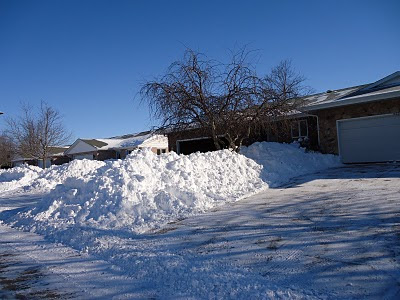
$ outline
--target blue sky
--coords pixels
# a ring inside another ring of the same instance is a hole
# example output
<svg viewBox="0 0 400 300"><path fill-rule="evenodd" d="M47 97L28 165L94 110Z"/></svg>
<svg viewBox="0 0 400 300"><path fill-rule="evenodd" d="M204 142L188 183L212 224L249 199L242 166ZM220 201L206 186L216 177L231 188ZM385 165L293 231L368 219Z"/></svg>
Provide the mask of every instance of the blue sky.
<svg viewBox="0 0 400 300"><path fill-rule="evenodd" d="M201 51L210 57L222 61L227 59L229 50L246 45L250 48L259 50L260 56L257 68L260 74L265 73L282 59L292 59L296 69L308 78L307 83L317 91L346 87L375 81L400 69L400 1L221 1L73 1L36 1L0 0L0 110L11 116L17 115L20 101L36 105L43 99L63 114L66 127L73 132L74 137L106 137L145 130L156 123L149 118L147 107L140 104L137 95L141 82L163 73L171 62L182 57L185 47ZM4 129L4 116L0 116L0 131Z"/></svg>

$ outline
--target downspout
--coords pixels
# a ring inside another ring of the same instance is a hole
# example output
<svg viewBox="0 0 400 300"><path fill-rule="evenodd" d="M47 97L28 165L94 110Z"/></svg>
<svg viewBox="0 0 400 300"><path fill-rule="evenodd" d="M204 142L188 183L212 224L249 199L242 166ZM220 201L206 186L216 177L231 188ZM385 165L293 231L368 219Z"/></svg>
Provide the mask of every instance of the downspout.
<svg viewBox="0 0 400 300"><path fill-rule="evenodd" d="M311 114L307 113L309 116L314 117L316 118L317 124L317 133L318 145L320 148L320 132L319 121L319 117L316 115Z"/></svg>

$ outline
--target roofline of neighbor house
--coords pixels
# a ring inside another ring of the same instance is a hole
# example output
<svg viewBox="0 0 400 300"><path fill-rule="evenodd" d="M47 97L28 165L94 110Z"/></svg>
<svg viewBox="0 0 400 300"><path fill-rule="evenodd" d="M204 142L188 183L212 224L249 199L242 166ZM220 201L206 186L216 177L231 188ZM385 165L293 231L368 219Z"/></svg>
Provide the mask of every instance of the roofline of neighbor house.
<svg viewBox="0 0 400 300"><path fill-rule="evenodd" d="M383 93L371 95L348 97L350 98L346 99L347 98L341 99L342 100L336 102L324 103L313 105L303 106L305 107L300 108L300 110L305 112L310 111L314 111L324 109L337 107L349 105L354 104L370 102L382 100L387 100L400 97L400 91L398 90L396 91L391 91Z"/></svg>

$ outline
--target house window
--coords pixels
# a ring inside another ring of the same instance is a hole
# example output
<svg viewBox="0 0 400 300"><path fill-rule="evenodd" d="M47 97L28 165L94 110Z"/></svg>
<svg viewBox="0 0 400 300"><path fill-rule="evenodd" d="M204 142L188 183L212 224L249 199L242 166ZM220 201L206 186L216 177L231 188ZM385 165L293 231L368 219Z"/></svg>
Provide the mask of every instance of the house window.
<svg viewBox="0 0 400 300"><path fill-rule="evenodd" d="M166 149L162 149L161 152L162 153L166 153Z"/></svg>
<svg viewBox="0 0 400 300"><path fill-rule="evenodd" d="M157 149L157 155L160 155L161 153L161 149Z"/></svg>
<svg viewBox="0 0 400 300"><path fill-rule="evenodd" d="M291 125L291 135L293 139L299 138L308 137L308 127L307 120L300 120L293 122Z"/></svg>

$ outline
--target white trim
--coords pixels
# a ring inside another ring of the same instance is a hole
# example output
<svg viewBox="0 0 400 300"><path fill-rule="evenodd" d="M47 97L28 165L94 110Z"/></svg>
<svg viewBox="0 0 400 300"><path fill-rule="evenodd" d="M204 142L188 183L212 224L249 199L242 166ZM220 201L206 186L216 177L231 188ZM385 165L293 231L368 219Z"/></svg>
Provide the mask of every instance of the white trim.
<svg viewBox="0 0 400 300"><path fill-rule="evenodd" d="M180 141L178 142L183 141L189 141L196 140L209 139L213 139L210 137L205 136L205 137L192 138L186 139L181 139L177 140L177 142Z"/></svg>
<svg viewBox="0 0 400 300"><path fill-rule="evenodd" d="M373 83L366 86L359 91L365 91L369 90L386 82L389 81L398 76L400 76L400 71L397 71Z"/></svg>
<svg viewBox="0 0 400 300"><path fill-rule="evenodd" d="M352 118L340 119L336 121L338 122L343 122L355 120L362 119L377 118L381 117L394 116L398 115L398 113L391 113L387 114L383 114L367 116L361 117Z"/></svg>
<svg viewBox="0 0 400 300"><path fill-rule="evenodd" d="M308 123L307 119L296 119L298 120L292 121L291 126L291 138L293 139L297 139L302 138L309 137L309 134ZM301 135L301 127L300 123L305 121L306 123L306 135ZM293 124L294 126L297 122L298 132L298 136L294 136L293 133Z"/></svg>
<svg viewBox="0 0 400 300"><path fill-rule="evenodd" d="M318 115L315 115L309 114L309 116L314 117L316 118L317 124L317 133L318 145L320 148L320 132L319 119Z"/></svg>
<svg viewBox="0 0 400 300"><path fill-rule="evenodd" d="M84 140L79 138L65 151L64 152L65 155L73 155L77 154L82 153L97 152L95 151L101 150L97 148L84 141ZM80 152L72 153L72 154L70 153L72 150L79 142L81 142L87 145L92 148L90 151Z"/></svg>
<svg viewBox="0 0 400 300"><path fill-rule="evenodd" d="M340 139L339 134L340 131L339 130L340 121L344 121L342 120L336 120L337 137L338 149L338 154L341 162L342 162L341 149Z"/></svg>

